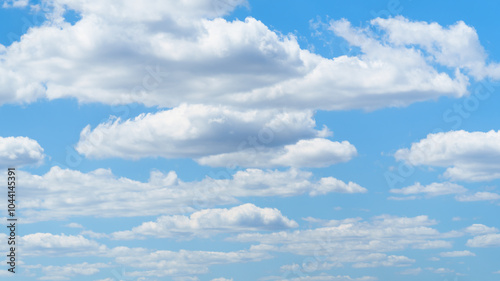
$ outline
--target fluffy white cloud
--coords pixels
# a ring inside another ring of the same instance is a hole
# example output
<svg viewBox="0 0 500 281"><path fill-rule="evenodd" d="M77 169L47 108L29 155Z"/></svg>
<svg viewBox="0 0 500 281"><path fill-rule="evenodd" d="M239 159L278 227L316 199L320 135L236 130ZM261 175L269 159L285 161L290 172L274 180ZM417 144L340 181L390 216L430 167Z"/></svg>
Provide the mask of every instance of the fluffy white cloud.
<svg viewBox="0 0 500 281"><path fill-rule="evenodd" d="M467 191L467 189L460 185L448 182L438 183L432 183L428 185L424 186L417 182L416 184L404 188L398 189L391 189L390 192L392 193L405 195L420 194L424 194L431 197L443 195L462 193Z"/></svg>
<svg viewBox="0 0 500 281"><path fill-rule="evenodd" d="M355 147L347 141L337 142L333 142L329 140L320 138L315 139L301 140L294 144L281 147L268 149L261 152L251 148L236 152L209 156L199 158L197 162L203 165L214 166L226 166L228 162L239 166L248 167L268 167L281 166L304 167L326 167L341 162L346 162L358 154Z"/></svg>
<svg viewBox="0 0 500 281"><path fill-rule="evenodd" d="M172 171L166 174L156 171L152 172L149 181L141 182L125 178L117 178L110 170L100 169L87 173L54 167L42 176L22 172L23 186L26 191L21 199L25 222L43 220L50 220L61 219L76 216L119 217L176 214L181 214L194 211L198 208L206 208L211 206L233 204L238 202L238 198L250 196L293 196L307 193L312 196L333 192L344 193L364 193L366 189L352 182L347 183L331 177L322 178L316 181L311 181L312 173L293 169L285 171L250 169L236 172L231 178L227 175L228 179L218 179L207 177L200 181L184 182L177 178L176 173Z"/></svg>
<svg viewBox="0 0 500 281"><path fill-rule="evenodd" d="M36 233L23 236L22 235L21 240L23 255L30 256L79 256L96 255L105 251L106 247L94 241L87 239L79 234L78 236L61 234L62 235L56 235L48 233Z"/></svg>
<svg viewBox="0 0 500 281"><path fill-rule="evenodd" d="M331 26L334 35L346 39L352 46L360 47L361 53L356 56L341 56L329 59L301 49L294 36L278 34L256 19L235 20L230 22L221 18L246 1L201 0L188 2L147 0L138 5L132 1L123 1L118 5L111 1L79 1L57 0L43 3L53 3L54 7L45 24L30 29L20 40L7 47L1 46L0 83L5 86L0 93L0 102L30 102L42 97L55 98L74 97L83 102L100 102L110 104L143 103L149 106L175 107L184 102L254 107L286 107L333 110L359 108L372 109L390 106L402 106L440 96L461 97L467 93L468 78L457 69L464 69L477 77L487 76L498 77L496 64L485 64L486 58L474 29L460 22L449 27L442 27L435 23L415 22L399 17L387 20L376 19L371 22L371 28L379 30L388 36L373 35L372 30L352 27L346 20L332 21ZM65 22L63 16L65 9L75 11L82 16L74 25ZM438 69L442 66L451 71L456 69L454 76ZM414 34L413 40L405 39L402 34ZM438 30L431 34L428 30Z"/></svg>
<svg viewBox="0 0 500 281"><path fill-rule="evenodd" d="M163 238L174 238L178 239L189 238L196 236L207 237L214 234L221 233L250 231L267 230L277 230L297 227L299 225L294 221L289 219L281 214L280 210L269 208L260 208L252 204L246 204L228 209L207 209L193 213L189 217L185 216L163 216L158 218L156 222L146 222L139 226L129 231L120 231L112 234L113 239L132 239L143 238L147 236L151 236Z"/></svg>
<svg viewBox="0 0 500 281"><path fill-rule="evenodd" d="M242 111L220 106L216 107L203 105L184 105L172 109L152 114L141 115L133 119L122 121L118 119L99 124L93 131L88 125L82 132L76 150L88 157L97 158L119 157L123 158L160 157L170 158L183 157L197 158L197 163L213 166L227 166L228 164L249 167L291 166L296 167L320 167L348 161L357 154L356 148L347 141L335 142L321 138L331 134L326 127L320 131L313 129L316 125L311 111L246 110Z"/></svg>
<svg viewBox="0 0 500 281"><path fill-rule="evenodd" d="M473 224L465 229L465 233L466 232L473 235L478 235L485 234L494 233L498 232L498 229L494 227L489 227L485 225L481 224Z"/></svg>
<svg viewBox="0 0 500 281"><path fill-rule="evenodd" d="M399 16L397 17L385 19L379 18L372 20L372 24L376 25L385 31L389 42L399 46L412 45L417 45L427 52L438 63L451 68L463 68L470 72L473 76L480 79L486 76L496 79L500 78L500 67L497 63L486 64L487 55L480 43L476 30L473 27L467 26L462 20L448 27L443 27L437 23L416 22L410 21L403 17Z"/></svg>
<svg viewBox="0 0 500 281"><path fill-rule="evenodd" d="M37 141L26 137L0 137L0 167L15 167L27 165L32 165L41 164L45 156L43 153L43 148L39 145Z"/></svg>
<svg viewBox="0 0 500 281"><path fill-rule="evenodd" d="M489 233L491 234L487 234L473 237L473 238L468 240L466 244L467 246L472 247L499 247L500 245L500 234L496 233Z"/></svg>
<svg viewBox="0 0 500 281"><path fill-rule="evenodd" d="M401 149L396 152L395 157L398 160L404 160L414 165L425 165L443 167L447 168L444 174L445 177L453 180L474 181L486 181L500 178L500 165L497 160L500 156L500 131L478 132L469 132L461 130L442 133L429 134L426 138L416 143L413 143L410 149Z"/></svg>
<svg viewBox="0 0 500 281"><path fill-rule="evenodd" d="M463 250L465 251L457 251L445 252L441 252L440 255L442 257L461 257L472 256L476 256L475 254L467 250Z"/></svg>

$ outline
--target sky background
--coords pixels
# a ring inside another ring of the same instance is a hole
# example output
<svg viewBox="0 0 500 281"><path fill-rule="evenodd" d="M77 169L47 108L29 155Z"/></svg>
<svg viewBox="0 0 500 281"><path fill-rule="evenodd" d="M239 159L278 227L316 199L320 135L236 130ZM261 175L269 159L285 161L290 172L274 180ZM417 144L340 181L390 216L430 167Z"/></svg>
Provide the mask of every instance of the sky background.
<svg viewBox="0 0 500 281"><path fill-rule="evenodd" d="M0 276L12 280L206 280L210 281L267 280L395 281L400 280L499 280L500 224L498 220L500 171L500 85L500 19L496 16L500 3L493 1L327 1L246 1L240 0L134 1L54 0L50 1L2 0L0 12L0 149L0 167L17 167L18 239L16 275L10 273L4 260ZM0 236L0 250L7 252L7 231L5 227ZM3 197L2 217L8 216L6 190Z"/></svg>

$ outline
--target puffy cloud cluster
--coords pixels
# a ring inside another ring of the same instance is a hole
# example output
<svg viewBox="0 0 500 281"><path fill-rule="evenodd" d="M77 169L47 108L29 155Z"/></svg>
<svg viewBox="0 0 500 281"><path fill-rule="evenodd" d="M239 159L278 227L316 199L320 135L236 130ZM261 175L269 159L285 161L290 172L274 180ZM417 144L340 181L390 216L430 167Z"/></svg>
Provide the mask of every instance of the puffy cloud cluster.
<svg viewBox="0 0 500 281"><path fill-rule="evenodd" d="M461 22L445 28L435 23L411 21L402 17L387 19L373 19L368 27L387 36L374 35L366 29L352 27L347 20L332 21L329 26L333 36L341 37L351 45L361 49L361 54L354 56L340 56L329 59L302 49L294 36L277 34L255 18L229 21L222 18L238 6L246 5L246 1L203 0L186 2L146 0L138 4L132 1L115 2L90 0L84 1L55 0L44 2L48 20L40 26L33 27L16 42L8 46L1 46L0 82L5 85L0 93L0 102L31 102L44 96L50 99L73 97L82 102L97 102L112 104L142 103L149 106L175 107L183 103L223 104L238 107L263 107L337 110L358 108L373 109L389 106L401 106L442 96L461 97L467 93L468 79L464 71L478 78L500 76L497 64L486 64L487 58L474 29ZM73 25L65 21L63 15L70 9L81 16ZM450 71L438 70L442 65Z"/></svg>
<svg viewBox="0 0 500 281"><path fill-rule="evenodd" d="M217 107L201 105L182 105L176 108L152 114L141 115L133 119L122 121L118 119L100 124L92 130L87 126L81 133L80 140L76 146L76 150L88 157L101 158L113 157L128 158L157 157L174 158L191 157L201 164L213 166L223 166L264 167L284 166L301 167L320 167L348 161L357 154L356 148L347 141L335 142L322 138L331 134L326 127L319 131L315 129L316 124L310 111L245 110L238 111L225 107Z"/></svg>
<svg viewBox="0 0 500 281"><path fill-rule="evenodd" d="M26 137L0 137L0 167L15 167L29 165L34 165L41 164L45 156L43 152L44 150L37 141Z"/></svg>
<svg viewBox="0 0 500 281"><path fill-rule="evenodd" d="M144 238L148 236L180 239L195 236L201 236L206 237L213 234L261 230L277 230L297 227L299 225L294 221L289 219L281 214L280 210L268 208L260 208L252 204L246 204L228 209L207 209L196 212L192 214L188 217L179 215L175 216L163 216L158 218L156 222L145 222L129 231L120 231L112 234L113 239L131 239Z"/></svg>
<svg viewBox="0 0 500 281"><path fill-rule="evenodd" d="M500 165L497 160L500 156L500 131L476 132L469 132L462 130L431 134L424 139L412 144L411 148L399 149L394 156L398 160L404 160L414 165L426 165L446 168L444 176L453 180L468 181L487 181L500 178Z"/></svg>

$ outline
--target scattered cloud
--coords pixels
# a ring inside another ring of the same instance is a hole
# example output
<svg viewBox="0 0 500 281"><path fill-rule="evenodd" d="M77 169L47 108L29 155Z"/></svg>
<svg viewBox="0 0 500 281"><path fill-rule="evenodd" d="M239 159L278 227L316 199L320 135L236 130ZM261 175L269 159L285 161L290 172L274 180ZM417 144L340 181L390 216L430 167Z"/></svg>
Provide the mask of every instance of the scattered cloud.
<svg viewBox="0 0 500 281"><path fill-rule="evenodd" d="M0 137L0 167L16 167L28 165L38 165L43 163L44 156L44 149L40 146L36 140L31 139L27 137Z"/></svg>
<svg viewBox="0 0 500 281"><path fill-rule="evenodd" d="M410 149L401 149L396 152L395 157L398 160L404 160L414 165L425 165L443 167L447 168L443 176L452 180L469 181L487 181L500 178L500 165L496 160L500 155L500 131L478 132L469 132L461 130L442 133L429 134L426 138L416 143L413 143Z"/></svg>
<svg viewBox="0 0 500 281"><path fill-rule="evenodd" d="M463 202L485 201L487 201L500 200L500 194L489 192L477 192L473 194L469 194L457 195L456 198L457 200Z"/></svg>
<svg viewBox="0 0 500 281"><path fill-rule="evenodd" d="M489 234L481 235L473 237L473 238L468 240L466 244L469 247L479 247L483 248L494 247L499 247L500 245L500 234L496 233L491 233Z"/></svg>
<svg viewBox="0 0 500 281"><path fill-rule="evenodd" d="M499 230L497 228L493 227L489 227L485 225L481 224L473 224L465 229L465 233L466 232L472 235L479 235L486 234L497 233Z"/></svg>

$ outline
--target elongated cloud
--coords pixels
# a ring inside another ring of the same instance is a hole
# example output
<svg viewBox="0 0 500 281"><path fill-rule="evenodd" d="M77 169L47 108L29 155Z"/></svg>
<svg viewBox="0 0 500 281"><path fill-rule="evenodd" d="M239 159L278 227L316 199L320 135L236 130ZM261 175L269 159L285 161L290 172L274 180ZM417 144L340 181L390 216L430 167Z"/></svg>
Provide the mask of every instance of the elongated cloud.
<svg viewBox="0 0 500 281"><path fill-rule="evenodd" d="M25 218L24 222L31 221L61 219L76 216L111 217L123 217L173 214L181 214L195 211L196 209L237 203L239 198L253 196L263 197L268 196L294 196L304 194L315 196L333 192L342 193L365 193L366 189L353 182L346 183L332 177L325 177L318 180L311 180L312 173L293 169L286 171L279 171L252 169L237 172L229 179L218 179L207 177L201 181L185 182L181 181L173 171L166 174L156 171L152 172L149 181L141 182L126 178L117 178L110 170L100 169L87 173L55 167L42 176L21 172L26 193L18 199L22 202L22 213Z"/></svg>

